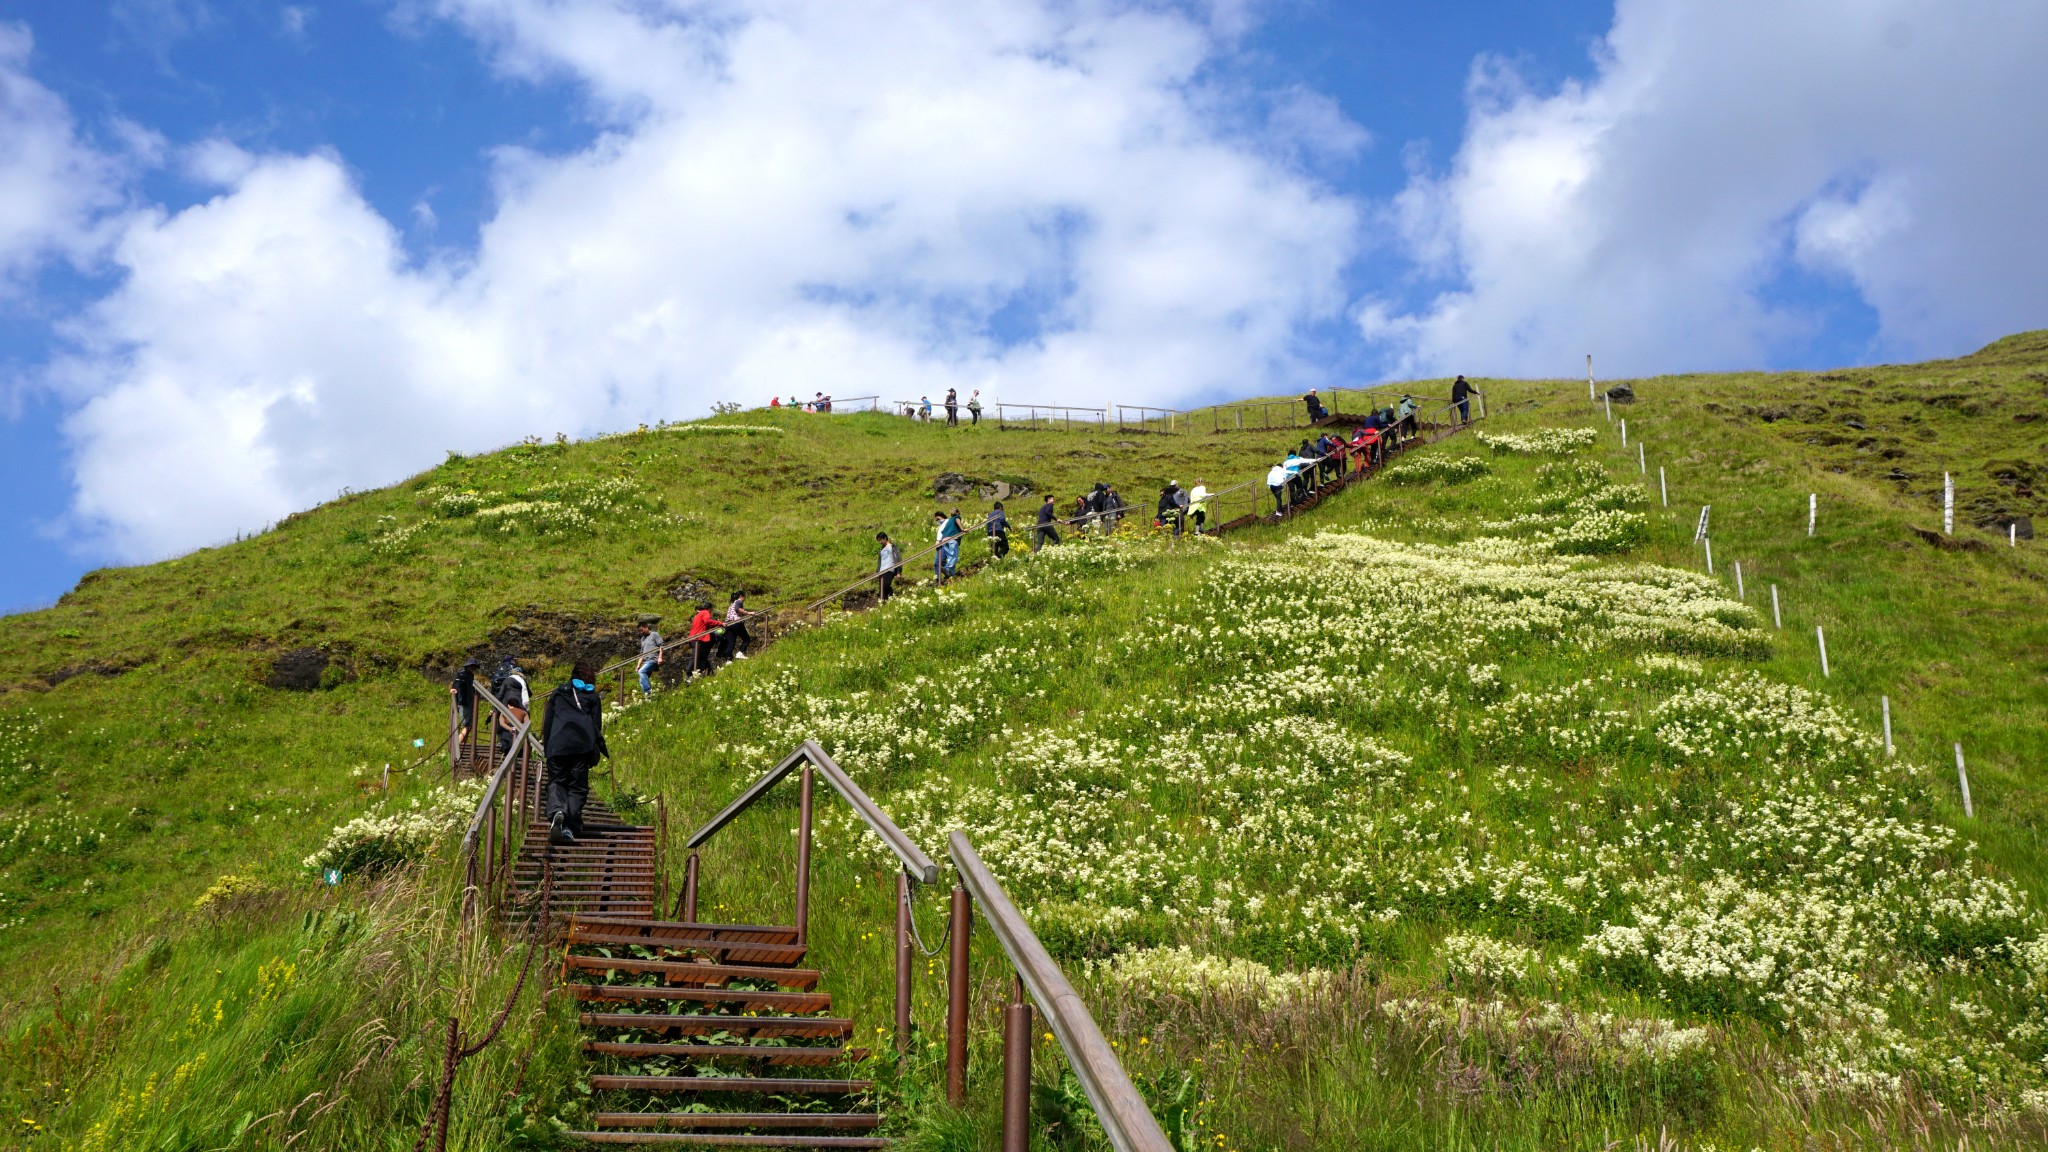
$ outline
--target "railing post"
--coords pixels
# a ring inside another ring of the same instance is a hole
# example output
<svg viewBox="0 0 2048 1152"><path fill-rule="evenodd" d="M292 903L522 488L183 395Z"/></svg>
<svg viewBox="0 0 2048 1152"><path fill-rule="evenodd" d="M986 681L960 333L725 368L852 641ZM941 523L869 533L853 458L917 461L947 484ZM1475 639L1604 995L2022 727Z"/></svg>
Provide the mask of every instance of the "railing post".
<svg viewBox="0 0 2048 1152"><path fill-rule="evenodd" d="M1001 1152L1030 1152L1030 1107L1033 1013L1020 976L1014 978L1013 1001L1005 1010Z"/></svg>
<svg viewBox="0 0 2048 1152"><path fill-rule="evenodd" d="M967 1049L970 941L972 918L969 895L964 887L956 886L951 892L946 1053L946 1092L948 1101L956 1106L964 1103Z"/></svg>
<svg viewBox="0 0 2048 1152"><path fill-rule="evenodd" d="M809 902L811 843L812 836L814 769L807 762L801 772L795 919L796 943L800 947L806 945Z"/></svg>
<svg viewBox="0 0 2048 1152"><path fill-rule="evenodd" d="M458 778L460 722L460 707L451 696L449 731L447 747L451 784Z"/></svg>
<svg viewBox="0 0 2048 1152"><path fill-rule="evenodd" d="M696 851L692 851L686 861L684 884L682 899L682 920L689 923L697 923L700 856Z"/></svg>
<svg viewBox="0 0 2048 1152"><path fill-rule="evenodd" d="M912 1039L912 982L915 960L911 920L911 890L909 874L899 871L897 879L896 941L896 984L895 1023L898 1054L908 1054Z"/></svg>

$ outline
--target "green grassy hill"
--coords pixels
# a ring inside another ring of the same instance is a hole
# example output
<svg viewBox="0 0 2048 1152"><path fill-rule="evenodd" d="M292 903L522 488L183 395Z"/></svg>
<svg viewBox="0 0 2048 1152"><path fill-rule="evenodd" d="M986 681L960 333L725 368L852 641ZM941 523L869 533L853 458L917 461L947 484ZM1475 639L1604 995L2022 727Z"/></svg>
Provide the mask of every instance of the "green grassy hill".
<svg viewBox="0 0 2048 1152"><path fill-rule="evenodd" d="M631 709L614 722L619 786L668 798L675 825L706 817L795 740L816 736L931 850L963 826L1082 983L1154 1096L1199 1104L1171 1125L1207 1147L1605 1147L1616 1136L1705 1147L2038 1141L2048 1093L2048 945L2039 945L2048 563L1979 524L2040 511L2032 487L2048 446L2048 336L2031 333L1954 362L1834 373L1633 380L1629 448L1572 382L1486 382L1495 444L1462 436L1288 525L1216 541L1068 546L937 592L784 636L758 659ZM389 796L363 797L360 778L443 736L445 693L429 672L507 644L548 662L614 642L628 621L708 586L795 606L862 572L878 527L919 538L940 471L1067 495L1100 477L1139 498L1168 478L1225 483L1256 474L1284 437L943 430L881 416L747 415L572 445L522 445L310 512L259 538L151 567L94 574L53 610L0 620L0 954L15 970L0 1094L31 1146L412 1146L445 1011L476 1017L517 964L450 929L444 872L316 892L298 862L337 822L377 805L432 805L429 765ZM464 1076L458 1146L542 1145L579 1111L570 1017L529 996L507 1038ZM816 948L857 1020L888 1021L888 869L840 813L821 842ZM766 916L788 899L788 815L775 808L739 823L707 854L706 909ZM933 1147L987 1143L993 1076L964 1116L937 1105L921 1062L895 1088L904 1134ZM327 657L311 692L269 687L279 655L312 648ZM1958 477L1958 534L1926 542L1944 468ZM1977 813L1962 817L1950 746L1967 752ZM1716 574L1707 578L1692 526L1710 502ZM936 1037L941 983L921 982L919 1018ZM1879 696L1891 697L1898 756L1877 741ZM992 1005L1003 974L983 941L980 993ZM192 900L229 871L250 880L191 911ZM1821 677L1813 627L1826 628L1832 676Z"/></svg>

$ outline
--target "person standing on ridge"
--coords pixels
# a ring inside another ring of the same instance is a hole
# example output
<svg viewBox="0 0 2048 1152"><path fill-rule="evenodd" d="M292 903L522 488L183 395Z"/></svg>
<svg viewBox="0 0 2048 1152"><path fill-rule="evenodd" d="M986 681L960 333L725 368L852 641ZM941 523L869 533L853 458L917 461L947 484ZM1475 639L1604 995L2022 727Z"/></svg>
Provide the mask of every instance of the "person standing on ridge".
<svg viewBox="0 0 2048 1152"><path fill-rule="evenodd" d="M465 741L474 727L477 698L475 687L475 675L480 662L472 656L460 667L451 684L450 690L457 715L458 730L455 743L459 745Z"/></svg>
<svg viewBox="0 0 2048 1152"><path fill-rule="evenodd" d="M1470 424L1470 396L1478 392L1467 380L1464 376L1460 375L1455 378L1451 391L1451 399L1457 406L1459 413L1459 423Z"/></svg>
<svg viewBox="0 0 2048 1152"><path fill-rule="evenodd" d="M1009 552L1009 524L1003 503L996 500L984 524L985 532L990 544L992 554L997 561L1006 558Z"/></svg>
<svg viewBox="0 0 2048 1152"><path fill-rule="evenodd" d="M1312 423L1323 419L1329 414L1319 398L1316 390L1312 388L1303 397L1309 418Z"/></svg>
<svg viewBox="0 0 2048 1152"><path fill-rule="evenodd" d="M946 412L946 427L957 427L958 405L957 389L949 387L944 400L944 405Z"/></svg>
<svg viewBox="0 0 2048 1152"><path fill-rule="evenodd" d="M1057 544L1061 542L1056 529L1057 512L1053 496L1047 492L1038 511L1033 540L1033 552L1039 552L1046 543Z"/></svg>
<svg viewBox="0 0 2048 1152"><path fill-rule="evenodd" d="M745 650L752 640L746 622L754 613L747 610L744 603L746 594L744 590L734 590L725 617L725 635L723 647L723 657L728 661L748 658Z"/></svg>
<svg viewBox="0 0 2048 1152"><path fill-rule="evenodd" d="M652 693L651 675L665 660L663 637L655 630L650 622L643 621L638 624L639 642L638 675L643 698L650 697Z"/></svg>
<svg viewBox="0 0 2048 1152"><path fill-rule="evenodd" d="M876 538L880 545L877 571L881 589L880 600L885 603L892 595L894 582L901 573L903 563L900 551L890 538L886 532L878 532Z"/></svg>
<svg viewBox="0 0 2048 1152"><path fill-rule="evenodd" d="M589 792L589 773L600 757L609 755L602 731L602 707L594 682L596 674L587 662L575 662L570 683L556 687L548 697L542 725L542 743L545 755L546 781L545 814L549 825L549 844L571 846L587 834L582 816Z"/></svg>
<svg viewBox="0 0 2048 1152"><path fill-rule="evenodd" d="M974 390L971 395L966 405L969 413L971 425L978 425L982 410L982 405L979 399L979 390Z"/></svg>
<svg viewBox="0 0 2048 1152"><path fill-rule="evenodd" d="M925 423L930 421L932 413L932 405L928 396L920 396L919 419Z"/></svg>

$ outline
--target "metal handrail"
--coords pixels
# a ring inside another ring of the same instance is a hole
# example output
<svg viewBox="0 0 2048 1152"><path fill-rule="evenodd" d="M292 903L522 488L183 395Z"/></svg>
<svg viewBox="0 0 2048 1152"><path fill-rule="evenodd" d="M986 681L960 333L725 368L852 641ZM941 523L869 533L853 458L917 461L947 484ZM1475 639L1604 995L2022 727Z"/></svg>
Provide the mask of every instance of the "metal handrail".
<svg viewBox="0 0 2048 1152"><path fill-rule="evenodd" d="M1032 999L1037 1002L1113 1146L1120 1152L1174 1152L1171 1144L1077 993L981 860L964 833L955 830L948 836L952 859L962 883L982 909L988 923Z"/></svg>
<svg viewBox="0 0 2048 1152"><path fill-rule="evenodd" d="M939 866L911 841L908 837L816 742L807 738L798 748L762 776L684 842L684 849L695 851L739 815L754 804L799 765L808 762L831 784L900 861L911 878L928 885L936 881Z"/></svg>
<svg viewBox="0 0 2048 1152"><path fill-rule="evenodd" d="M504 779L509 775L520 752L519 742L526 734L530 723L522 723L511 748L507 752L504 759L490 777L461 842L465 858L472 858L486 820L492 806L496 801Z"/></svg>

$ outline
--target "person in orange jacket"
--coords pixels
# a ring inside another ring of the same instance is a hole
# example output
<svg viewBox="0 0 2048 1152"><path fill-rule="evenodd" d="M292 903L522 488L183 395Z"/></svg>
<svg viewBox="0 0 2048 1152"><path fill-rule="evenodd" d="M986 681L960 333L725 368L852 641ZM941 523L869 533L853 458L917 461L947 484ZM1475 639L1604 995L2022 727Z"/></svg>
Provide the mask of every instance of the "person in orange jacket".
<svg viewBox="0 0 2048 1152"><path fill-rule="evenodd" d="M688 638L692 644L692 677L711 671L715 636L722 634L723 629L713 613L711 603L707 601L700 603L689 627Z"/></svg>

